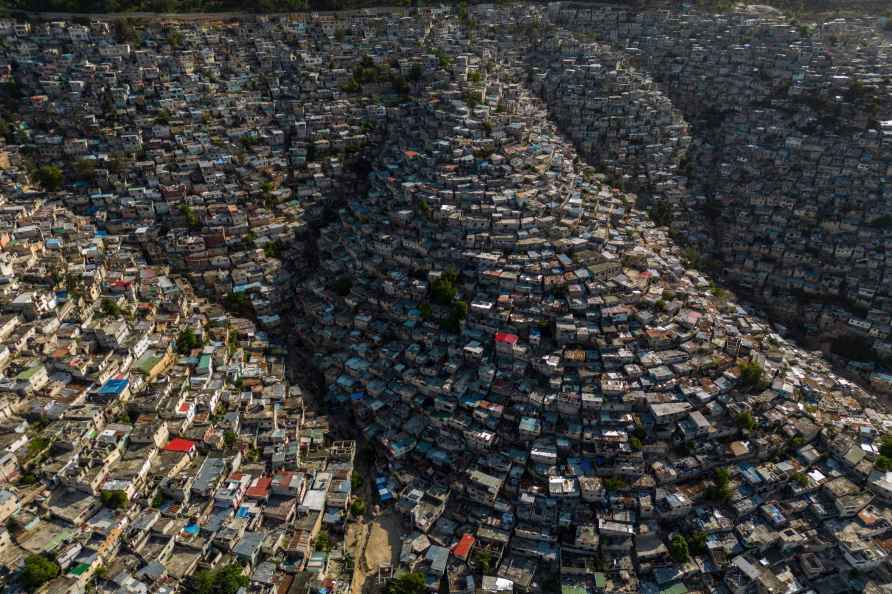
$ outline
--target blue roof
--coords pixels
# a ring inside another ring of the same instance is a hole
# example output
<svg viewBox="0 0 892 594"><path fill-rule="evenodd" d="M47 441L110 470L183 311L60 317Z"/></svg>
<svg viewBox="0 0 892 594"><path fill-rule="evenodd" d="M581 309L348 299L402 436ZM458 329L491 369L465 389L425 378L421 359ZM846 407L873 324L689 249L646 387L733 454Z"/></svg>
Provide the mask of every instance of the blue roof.
<svg viewBox="0 0 892 594"><path fill-rule="evenodd" d="M105 384L99 389L99 394L118 396L126 389L129 384L129 381L125 379L112 379L105 382Z"/></svg>
<svg viewBox="0 0 892 594"><path fill-rule="evenodd" d="M261 284L257 282L247 283L248 284L237 285L233 287L233 293L241 293L253 288L261 288Z"/></svg>

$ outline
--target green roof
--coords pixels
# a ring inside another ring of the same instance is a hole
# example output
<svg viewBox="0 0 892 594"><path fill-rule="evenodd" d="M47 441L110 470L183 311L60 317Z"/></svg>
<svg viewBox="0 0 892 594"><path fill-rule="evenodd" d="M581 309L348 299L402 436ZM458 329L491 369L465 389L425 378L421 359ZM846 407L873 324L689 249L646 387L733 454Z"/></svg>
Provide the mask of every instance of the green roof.
<svg viewBox="0 0 892 594"><path fill-rule="evenodd" d="M670 587L662 590L660 594L687 594L688 590L687 586L682 582L678 582Z"/></svg>
<svg viewBox="0 0 892 594"><path fill-rule="evenodd" d="M587 589L581 585L575 584L562 584L561 594L589 594Z"/></svg>
<svg viewBox="0 0 892 594"><path fill-rule="evenodd" d="M16 378L19 381L29 381L36 373L44 368L43 364L37 364L24 370L17 375Z"/></svg>
<svg viewBox="0 0 892 594"><path fill-rule="evenodd" d="M74 575L79 576L89 570L90 565L85 563L81 563L68 570L68 573Z"/></svg>
<svg viewBox="0 0 892 594"><path fill-rule="evenodd" d="M605 574L601 572L596 572L598 573L594 573L595 584L597 588L602 589L606 587L607 580Z"/></svg>
<svg viewBox="0 0 892 594"><path fill-rule="evenodd" d="M146 353L133 365L139 371L147 375L150 374L151 370L157 365L161 358L153 353Z"/></svg>

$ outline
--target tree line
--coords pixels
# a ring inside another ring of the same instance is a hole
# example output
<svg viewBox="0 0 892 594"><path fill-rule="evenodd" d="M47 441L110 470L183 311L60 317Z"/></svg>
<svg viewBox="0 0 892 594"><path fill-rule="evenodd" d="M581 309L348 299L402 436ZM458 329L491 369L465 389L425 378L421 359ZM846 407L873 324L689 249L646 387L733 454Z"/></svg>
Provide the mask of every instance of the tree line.
<svg viewBox="0 0 892 594"><path fill-rule="evenodd" d="M7 0L1 4L8 10L17 11L42 12L91 13L97 14L139 12L176 13L240 12L268 13L273 12L311 11L329 11L346 10L380 6L409 6L413 4L412 0L257 0L249 4L238 0Z"/></svg>

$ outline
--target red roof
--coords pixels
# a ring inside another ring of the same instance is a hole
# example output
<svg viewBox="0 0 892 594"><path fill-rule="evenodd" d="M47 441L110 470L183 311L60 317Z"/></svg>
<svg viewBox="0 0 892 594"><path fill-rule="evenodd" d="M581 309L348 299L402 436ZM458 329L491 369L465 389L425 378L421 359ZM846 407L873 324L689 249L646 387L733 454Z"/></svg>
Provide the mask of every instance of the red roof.
<svg viewBox="0 0 892 594"><path fill-rule="evenodd" d="M190 453L196 449L195 443L189 440L181 438L173 438L164 448L165 451L175 452Z"/></svg>
<svg viewBox="0 0 892 594"><path fill-rule="evenodd" d="M453 547L452 552L454 556L463 560L467 559L471 549L475 542L475 538L469 534L464 534L458 543Z"/></svg>
<svg viewBox="0 0 892 594"><path fill-rule="evenodd" d="M268 477L260 477L254 481L254 483L247 489L246 493L247 497L258 498L263 498L267 496L269 488L272 482L272 478Z"/></svg>
<svg viewBox="0 0 892 594"><path fill-rule="evenodd" d="M499 332L495 336L496 342L508 344L513 345L518 342L518 336L509 333Z"/></svg>

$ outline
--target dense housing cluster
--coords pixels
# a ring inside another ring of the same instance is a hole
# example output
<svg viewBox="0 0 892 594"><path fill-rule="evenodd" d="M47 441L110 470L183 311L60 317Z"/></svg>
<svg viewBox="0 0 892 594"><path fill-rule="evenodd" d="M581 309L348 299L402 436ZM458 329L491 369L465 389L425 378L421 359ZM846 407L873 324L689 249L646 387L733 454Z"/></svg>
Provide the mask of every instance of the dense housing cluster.
<svg viewBox="0 0 892 594"><path fill-rule="evenodd" d="M694 90L737 80L726 66L752 54L721 49L699 53L672 36L706 40L748 28L778 42L756 52L781 61L780 42L802 34L774 14L593 11L517 4L175 21L0 20L0 136L0 580L8 591L140 593L396 593L807 592L883 591L889 587L892 514L892 420L878 394L890 381L877 371L870 391L834 373L821 353L803 350L708 277L672 235L706 233L697 209L715 136L698 135L701 114L670 76L689 76ZM884 125L851 133L866 143L845 183L826 173L845 205L861 204L853 187L881 202ZM724 134L780 134L745 104L715 120ZM787 112L776 96L765 110L813 128L807 147L832 139L830 122ZM741 232L757 189L737 185L726 223L728 236ZM780 205L763 191L765 216L775 221L814 204ZM777 166L780 156L728 137L722 154L749 150ZM659 211L645 212L624 184L658 198ZM880 231L854 220L844 229L867 242ZM836 22L825 26L864 36L866 21ZM700 75L685 71L685 51L701 56ZM732 180L754 162L736 158L726 166ZM795 70L790 89L813 80ZM845 68L869 70L853 53ZM579 29L599 30L612 49ZM878 291L871 312L889 310Z"/></svg>
<svg viewBox="0 0 892 594"><path fill-rule="evenodd" d="M892 302L889 248L892 231L892 202L888 185L892 131L892 69L887 18L841 19L798 25L770 8L755 7L720 15L661 10L632 11L622 7L593 8L571 3L554 3L547 11L554 22L613 46L653 79L691 125L692 144L677 175L686 177L687 192L671 197L676 211L671 228L688 242L700 248L704 263L742 289L812 346L832 347L833 354L855 361L850 370L867 377L879 367L891 368L890 332ZM892 377L883 372L874 377L876 386L888 390Z"/></svg>

